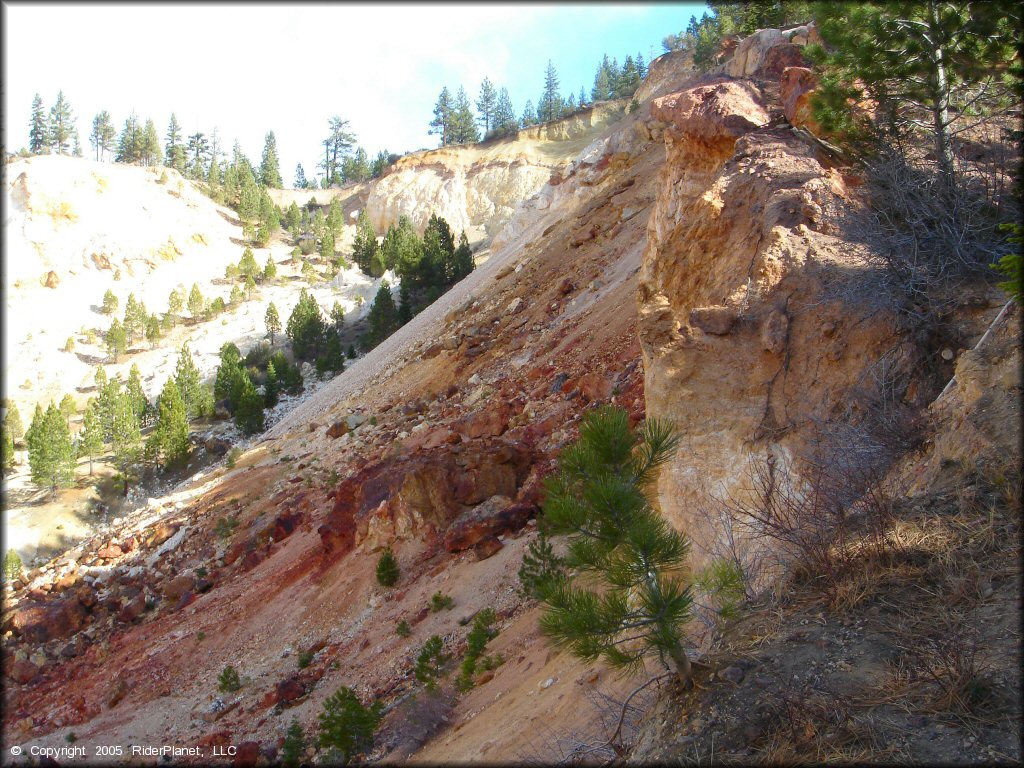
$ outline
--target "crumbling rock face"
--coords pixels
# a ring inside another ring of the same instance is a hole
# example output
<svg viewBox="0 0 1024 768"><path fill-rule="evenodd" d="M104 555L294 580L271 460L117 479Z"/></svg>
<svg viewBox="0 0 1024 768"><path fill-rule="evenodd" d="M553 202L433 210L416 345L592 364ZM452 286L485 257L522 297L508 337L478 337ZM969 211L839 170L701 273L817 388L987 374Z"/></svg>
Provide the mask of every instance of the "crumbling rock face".
<svg viewBox="0 0 1024 768"><path fill-rule="evenodd" d="M844 397L868 365L893 343L889 325L882 316L854 324L842 307L824 297L822 276L827 267L841 263L849 246L826 233L826 213L844 204L845 187L839 174L821 165L810 147L786 128L769 128L764 96L756 85L716 75L694 82L690 87L652 102L651 117L667 124L664 133L667 154L656 202L648 223L648 240L640 276L639 334L645 369L647 415L672 421L682 438L677 457L663 472L658 486L661 509L672 523L705 546L717 535L706 519L710 499L744 495L750 464L770 452L785 465L803 448L809 419L825 420L844 405ZM704 547L695 547L698 568Z"/></svg>
<svg viewBox="0 0 1024 768"><path fill-rule="evenodd" d="M395 541L416 538L436 538L444 533L452 521L469 508L496 496L514 497L526 478L532 462L532 451L523 444L496 440L479 440L472 443L444 446L400 459L387 459L366 468L342 482L334 494L335 505L326 523L318 529L325 553L335 558L360 545L372 550L388 546Z"/></svg>

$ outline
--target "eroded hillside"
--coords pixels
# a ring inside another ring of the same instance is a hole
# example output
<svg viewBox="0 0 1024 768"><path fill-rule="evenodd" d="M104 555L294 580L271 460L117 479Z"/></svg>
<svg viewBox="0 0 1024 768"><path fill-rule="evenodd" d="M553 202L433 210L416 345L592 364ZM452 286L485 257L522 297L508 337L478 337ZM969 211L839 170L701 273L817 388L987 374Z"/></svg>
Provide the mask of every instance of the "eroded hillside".
<svg viewBox="0 0 1024 768"><path fill-rule="evenodd" d="M5 617L9 655L4 726L20 744L60 745L74 731L77 745L173 743L201 746L207 763L215 746L237 745L248 763L277 756L292 717L314 732L323 701L343 684L388 707L371 758L430 762L554 760L609 737L607 695L620 701L637 683L553 649L537 632L538 606L520 595L516 576L541 500L541 484L586 409L603 402L622 405L636 422L650 414L674 421L684 442L658 487L661 510L695 540L694 557L715 544L716 534L694 510L707 491L739 489L745 466L769 450L783 461L809 443L809 422L833 414L894 339L886 317L852 318L823 300L823 274L849 266L847 247L829 223L832 212L849 204L848 180L816 148L784 124L779 65L766 48L761 59L743 54L744 80L718 75L695 79L684 56L670 55L652 62L640 109L579 139L573 155L523 173L537 189L511 213L500 199L474 207L467 194L443 191L500 145L435 151L438 169L410 157L377 184L399 208L423 199L452 205L450 221L486 228L507 215L486 262L391 337L278 422L231 470L223 465L174 497L154 501L146 518L88 542L27 576ZM457 665L474 613L495 608L499 633L487 646L505 662L477 674L469 692L427 697L412 672L426 638L438 634ZM645 757L685 757L665 742L686 735L667 726L680 704L667 699L644 735ZM377 585L373 569L384 546L396 551L402 575L392 590ZM975 381L1005 379L1011 366L1002 358L977 361ZM239 692L218 693L217 676L230 663L242 676ZM715 632L694 632L695 654L711 649ZM970 320L981 329L999 309L985 303ZM507 179L506 159L493 158L491 185ZM453 598L453 609L430 610L430 597L439 592Z"/></svg>

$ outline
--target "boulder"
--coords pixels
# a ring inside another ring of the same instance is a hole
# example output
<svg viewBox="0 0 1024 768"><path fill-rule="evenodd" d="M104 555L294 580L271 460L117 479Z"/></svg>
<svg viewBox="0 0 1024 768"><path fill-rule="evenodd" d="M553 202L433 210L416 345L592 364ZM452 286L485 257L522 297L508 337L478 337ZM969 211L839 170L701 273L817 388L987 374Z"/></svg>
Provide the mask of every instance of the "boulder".
<svg viewBox="0 0 1024 768"><path fill-rule="evenodd" d="M477 561L481 561L487 559L495 554L502 549L504 545L496 536L491 535L485 537L478 542L473 548Z"/></svg>
<svg viewBox="0 0 1024 768"><path fill-rule="evenodd" d="M507 496L493 496L486 501L460 515L448 528L444 537L444 545L448 552L457 552L473 547L486 538L494 538L501 534L522 528L537 509L531 505L515 504ZM485 551L491 544L484 547Z"/></svg>
<svg viewBox="0 0 1024 768"><path fill-rule="evenodd" d="M591 402L608 400L613 390L613 385L609 377L600 372L595 371L582 376L577 382L577 387L580 391L586 400Z"/></svg>
<svg viewBox="0 0 1024 768"><path fill-rule="evenodd" d="M724 66L725 73L732 77L741 78L753 75L764 67L766 57L772 48L781 45L789 45L789 40L786 34L777 29L762 29L740 40L736 47L731 59Z"/></svg>
<svg viewBox="0 0 1024 768"><path fill-rule="evenodd" d="M97 557L108 560L116 559L120 557L124 554L120 546L112 543L111 544L103 548L97 552Z"/></svg>
<svg viewBox="0 0 1024 768"><path fill-rule="evenodd" d="M717 305L693 308L690 312L689 317L690 324L709 334L718 335L724 335L729 333L738 316L737 310L732 307Z"/></svg>
<svg viewBox="0 0 1024 768"><path fill-rule="evenodd" d="M165 598L170 601L177 601L187 592L193 589L193 580L191 576L183 575L170 580L163 585L162 592Z"/></svg>
<svg viewBox="0 0 1024 768"><path fill-rule="evenodd" d="M28 684L38 675L40 671L38 667L30 661L26 659L15 659L10 665L8 669L8 677L15 682L21 684Z"/></svg>
<svg viewBox="0 0 1024 768"><path fill-rule="evenodd" d="M507 403L502 402L495 405L489 405L462 418L453 425L455 431L468 439L474 439L482 437L498 437L507 429L510 415L510 409Z"/></svg>
<svg viewBox="0 0 1024 768"><path fill-rule="evenodd" d="M255 767L260 757L260 746L259 742L253 741L244 741L237 745L235 754L232 763L233 766L246 767Z"/></svg>
<svg viewBox="0 0 1024 768"><path fill-rule="evenodd" d="M44 287L54 289L60 284L60 279L56 272L50 269L44 276L41 281Z"/></svg>
<svg viewBox="0 0 1024 768"><path fill-rule="evenodd" d="M31 642L43 643L56 639L66 637L78 630L84 621L85 609L77 599L66 599L47 604L31 603L18 607L12 617L11 628L17 634Z"/></svg>
<svg viewBox="0 0 1024 768"><path fill-rule="evenodd" d="M655 99L651 107L652 117L668 123L673 135L684 136L706 147L715 147L730 155L737 138L769 123L769 115L763 106L758 92L752 84L716 77L707 82L682 91Z"/></svg>
<svg viewBox="0 0 1024 768"><path fill-rule="evenodd" d="M203 444L206 451L211 454L220 456L225 454L230 450L232 443L227 439L215 436L211 436L206 439Z"/></svg>
<svg viewBox="0 0 1024 768"><path fill-rule="evenodd" d="M791 66L784 69L780 81L780 98L782 102L785 117L791 124L797 127L805 127L813 133L820 135L820 127L814 119L811 107L811 98L817 86L817 81L811 70L803 66Z"/></svg>
<svg viewBox="0 0 1024 768"><path fill-rule="evenodd" d="M128 685L124 678L119 678L114 684L108 692L106 699L106 704L109 710L116 707L125 697L129 691Z"/></svg>
<svg viewBox="0 0 1024 768"><path fill-rule="evenodd" d="M275 691L275 702L283 707L287 707L292 705L305 696L306 690L301 678L297 675L293 675L277 684Z"/></svg>
<svg viewBox="0 0 1024 768"><path fill-rule="evenodd" d="M332 424L327 430L327 436L332 439L336 439L344 435L350 430L346 420L341 420Z"/></svg>

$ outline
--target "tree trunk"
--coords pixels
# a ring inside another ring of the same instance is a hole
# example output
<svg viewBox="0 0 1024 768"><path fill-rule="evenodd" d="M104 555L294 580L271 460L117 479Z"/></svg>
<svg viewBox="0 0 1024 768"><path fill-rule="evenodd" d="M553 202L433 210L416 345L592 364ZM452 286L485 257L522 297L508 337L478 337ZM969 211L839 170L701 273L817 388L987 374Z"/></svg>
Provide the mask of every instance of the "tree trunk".
<svg viewBox="0 0 1024 768"><path fill-rule="evenodd" d="M948 190L952 187L954 170L952 154L948 132L949 120L948 112L949 82L941 45L938 40L943 31L939 28L939 22L934 2L929 2L929 28L932 39L936 41L934 45L935 77L932 109L934 148L943 188Z"/></svg>
<svg viewBox="0 0 1024 768"><path fill-rule="evenodd" d="M692 687L692 678L693 672L691 663L685 651L680 644L676 644L669 654L676 668L676 673L679 681L685 689Z"/></svg>

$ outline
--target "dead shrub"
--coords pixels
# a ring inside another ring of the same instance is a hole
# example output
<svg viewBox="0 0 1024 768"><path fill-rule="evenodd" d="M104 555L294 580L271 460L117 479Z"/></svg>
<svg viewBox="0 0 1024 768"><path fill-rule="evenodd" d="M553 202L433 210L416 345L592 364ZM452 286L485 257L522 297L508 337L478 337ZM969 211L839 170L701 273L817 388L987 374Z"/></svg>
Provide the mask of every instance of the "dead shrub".
<svg viewBox="0 0 1024 768"><path fill-rule="evenodd" d="M409 756L429 739L448 724L448 718L455 705L456 693L448 687L442 687L430 692L420 691L409 696L389 712L386 728L391 732L389 740L398 754Z"/></svg>

